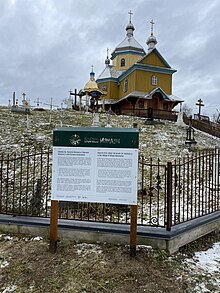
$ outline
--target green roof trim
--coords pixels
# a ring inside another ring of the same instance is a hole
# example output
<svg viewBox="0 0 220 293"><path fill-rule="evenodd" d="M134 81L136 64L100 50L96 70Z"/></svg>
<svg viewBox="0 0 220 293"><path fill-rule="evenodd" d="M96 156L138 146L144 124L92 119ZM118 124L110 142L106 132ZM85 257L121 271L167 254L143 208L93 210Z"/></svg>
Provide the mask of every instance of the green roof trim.
<svg viewBox="0 0 220 293"><path fill-rule="evenodd" d="M161 73L170 74L170 75L176 72L177 70L170 68L166 68L154 66L148 65L137 63L135 63L118 77L119 82L120 81L123 80L123 79L134 71L137 70L148 71Z"/></svg>
<svg viewBox="0 0 220 293"><path fill-rule="evenodd" d="M146 55L141 59L136 62L140 63L145 57L149 56L152 52L155 52L156 54L161 60L165 65L167 68L171 68L171 67L168 63L163 57L160 53L155 47L153 50L152 50Z"/></svg>
<svg viewBox="0 0 220 293"><path fill-rule="evenodd" d="M102 82L106 82L110 81L118 83L118 78L108 77L106 78L99 78L95 81L98 83Z"/></svg>
<svg viewBox="0 0 220 293"><path fill-rule="evenodd" d="M112 57L110 59L112 60L119 55L125 54L129 54L142 56L142 57L146 55L145 53L140 51L140 52L133 50L128 49L130 50L128 50L124 49L126 50L122 50L115 52L117 53L113 52L112 55Z"/></svg>

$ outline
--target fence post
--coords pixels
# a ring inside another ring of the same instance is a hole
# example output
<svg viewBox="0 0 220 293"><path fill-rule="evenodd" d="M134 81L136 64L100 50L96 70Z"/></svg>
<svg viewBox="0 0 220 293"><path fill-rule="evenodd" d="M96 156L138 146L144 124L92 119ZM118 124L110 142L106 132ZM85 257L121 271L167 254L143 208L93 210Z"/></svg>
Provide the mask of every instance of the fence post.
<svg viewBox="0 0 220 293"><path fill-rule="evenodd" d="M57 248L58 234L58 216L59 206L59 202L55 200L51 200L51 206L50 223L50 244L49 248L50 252L56 252Z"/></svg>
<svg viewBox="0 0 220 293"><path fill-rule="evenodd" d="M131 205L131 212L130 229L130 256L134 257L135 255L136 257L136 245L137 239L136 241L137 229L137 205Z"/></svg>
<svg viewBox="0 0 220 293"><path fill-rule="evenodd" d="M169 162L167 164L167 224L166 228L168 232L169 231L171 230L172 222L172 164L173 163Z"/></svg>

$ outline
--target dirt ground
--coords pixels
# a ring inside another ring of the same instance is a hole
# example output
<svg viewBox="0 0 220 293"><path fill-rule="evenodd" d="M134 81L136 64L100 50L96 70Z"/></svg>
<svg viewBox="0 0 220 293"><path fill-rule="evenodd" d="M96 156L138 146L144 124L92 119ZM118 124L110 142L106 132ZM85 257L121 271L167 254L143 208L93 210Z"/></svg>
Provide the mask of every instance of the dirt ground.
<svg viewBox="0 0 220 293"><path fill-rule="evenodd" d="M183 263L184 258L193 256L194 252L207 249L215 242L220 240L220 233L213 233L183 248L175 257L168 257L164 251L157 251L153 250L149 247L143 246L138 247L137 256L133 258L130 257L128 246L111 246L107 244L79 244L72 242L59 242L57 253L51 254L48 248L48 242L38 237L32 238L20 238L16 236L0 235L0 289L2 293L11 292L37 292L50 293L63 292L67 293L72 292L95 292L109 292L113 293L136 292L150 292L154 293L165 292L192 292L195 285L193 281L189 277Z"/></svg>

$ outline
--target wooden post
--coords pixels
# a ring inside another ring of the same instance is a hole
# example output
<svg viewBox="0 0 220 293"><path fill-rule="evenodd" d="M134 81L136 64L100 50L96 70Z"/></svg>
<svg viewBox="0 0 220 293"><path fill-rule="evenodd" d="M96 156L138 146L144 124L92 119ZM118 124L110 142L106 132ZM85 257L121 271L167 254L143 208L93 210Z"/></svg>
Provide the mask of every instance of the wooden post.
<svg viewBox="0 0 220 293"><path fill-rule="evenodd" d="M130 256L134 257L135 255L136 257L136 245L137 225L137 205L131 205L131 212L130 229Z"/></svg>
<svg viewBox="0 0 220 293"><path fill-rule="evenodd" d="M51 203L50 224L50 245L49 249L51 253L52 252L55 253L57 249L58 231L58 216L59 202L56 200L52 200Z"/></svg>

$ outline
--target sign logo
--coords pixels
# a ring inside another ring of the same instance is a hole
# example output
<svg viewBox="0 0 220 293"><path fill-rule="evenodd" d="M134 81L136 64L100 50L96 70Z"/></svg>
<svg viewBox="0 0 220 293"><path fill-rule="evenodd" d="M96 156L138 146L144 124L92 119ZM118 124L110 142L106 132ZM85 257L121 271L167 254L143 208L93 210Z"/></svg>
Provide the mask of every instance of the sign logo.
<svg viewBox="0 0 220 293"><path fill-rule="evenodd" d="M72 135L70 139L70 143L75 146L80 144L81 140L80 136L76 134L75 134L73 135Z"/></svg>

